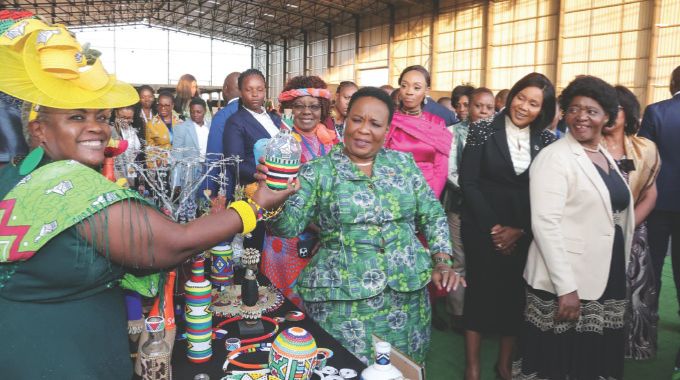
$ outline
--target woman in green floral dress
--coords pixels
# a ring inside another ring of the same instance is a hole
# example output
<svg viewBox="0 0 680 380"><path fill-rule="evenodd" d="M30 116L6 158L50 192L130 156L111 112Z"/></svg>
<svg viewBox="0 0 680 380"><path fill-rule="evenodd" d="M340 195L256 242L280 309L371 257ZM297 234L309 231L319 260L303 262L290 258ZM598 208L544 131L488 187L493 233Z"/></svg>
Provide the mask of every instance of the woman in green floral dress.
<svg viewBox="0 0 680 380"><path fill-rule="evenodd" d="M383 144L394 109L393 103L380 89L364 88L355 93L350 101L343 144L337 144L328 155L308 162L299 169L300 191L286 202L283 213L269 225L279 236L296 236L312 221L320 227L321 248L300 275L296 288L303 299L311 317L359 358L367 362L373 357L372 334L390 342L393 346L423 364L429 346L431 312L426 286L431 279L437 287L450 290L463 281L451 268L449 234L444 212L410 154L384 149ZM418 232L423 234L430 248L426 250L416 236Z"/></svg>

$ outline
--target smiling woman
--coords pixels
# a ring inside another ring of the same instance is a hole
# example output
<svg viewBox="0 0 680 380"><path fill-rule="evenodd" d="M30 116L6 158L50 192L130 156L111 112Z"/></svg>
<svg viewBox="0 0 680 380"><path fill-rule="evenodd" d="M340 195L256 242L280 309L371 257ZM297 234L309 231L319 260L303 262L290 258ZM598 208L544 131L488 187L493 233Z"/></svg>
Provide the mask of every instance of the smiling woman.
<svg viewBox="0 0 680 380"><path fill-rule="evenodd" d="M529 166L538 153L554 140L554 135L544 129L553 118L555 111L555 90L550 81L542 74L532 73L519 80L512 88L508 97L506 108L492 119L482 119L471 124L462 157L459 182L464 196L461 233L465 252L466 273L469 286L466 290L463 320L466 338L466 379L479 379L481 334L496 334L501 336L497 371L502 379L509 379L513 345L521 325L524 290L522 274L531 237L531 212L529 200Z"/></svg>
<svg viewBox="0 0 680 380"><path fill-rule="evenodd" d="M625 269L629 258L635 221L633 199L624 179L609 153L600 145L602 129L614 123L618 114L617 93L613 87L601 79L591 76L579 76L563 90L560 101L570 133L544 150L535 160L530 170L531 182L530 186L534 239L529 249L524 277L527 283L525 316L518 352L518 359L513 367L513 379L622 379L624 359L624 317L626 310L626 284Z"/></svg>
<svg viewBox="0 0 680 380"><path fill-rule="evenodd" d="M326 155L338 141L334 129L328 129L321 121L327 119L330 102L330 93L326 88L326 83L320 78L316 76L296 76L289 80L279 98L282 109L293 109L293 133L300 142L302 150L301 163L305 163ZM302 300L299 295L293 288L300 273L318 248L318 226L312 223L298 236L290 238L286 238L267 233L265 237L262 258L262 271L268 278L286 297L302 308Z"/></svg>
<svg viewBox="0 0 680 380"><path fill-rule="evenodd" d="M29 125L29 131L33 140L41 142L46 154L54 160L64 160L71 159L96 169L104 159L104 150L111 136L111 129L108 123L110 116L110 110L94 109L61 110L47 107L41 107L38 112L37 120Z"/></svg>
<svg viewBox="0 0 680 380"><path fill-rule="evenodd" d="M154 270L169 268L239 232L247 232L254 228L255 214L255 210L245 202L237 210L229 209L183 225L174 223L146 203L137 193L119 186L98 173L111 132L108 122L111 108L128 106L139 100L133 86L118 81L106 72L98 60L88 66L83 58L83 48L63 26L50 26L37 19L27 18L12 24L0 23L0 39L7 41L7 33L14 30L13 45L0 45L0 59L6 72L0 77L0 91L15 98L35 149L17 165L7 165L0 170L0 209L4 209L4 226L0 227L0 265L0 321L3 337L0 343L0 366L5 377L20 379L65 378L125 379L132 376L122 289L118 286L126 271L135 269ZM262 185L252 198L265 209L281 204L294 189L274 193Z"/></svg>
<svg viewBox="0 0 680 380"><path fill-rule="evenodd" d="M429 346L430 306L425 285L431 280L437 287L449 290L458 286L461 279L450 266L451 251L446 220L441 207L410 155L382 148L394 111L390 97L380 89L370 87L360 89L352 96L348 106L344 143L337 144L327 155L308 162L300 168L301 190L285 204L284 211L270 225L272 232L280 236L296 236L313 221L318 221L320 247L297 279L296 289L302 298L311 317L359 358L366 361L373 356L372 333L390 342L397 348L422 364ZM427 251L414 233L421 230L430 247Z"/></svg>

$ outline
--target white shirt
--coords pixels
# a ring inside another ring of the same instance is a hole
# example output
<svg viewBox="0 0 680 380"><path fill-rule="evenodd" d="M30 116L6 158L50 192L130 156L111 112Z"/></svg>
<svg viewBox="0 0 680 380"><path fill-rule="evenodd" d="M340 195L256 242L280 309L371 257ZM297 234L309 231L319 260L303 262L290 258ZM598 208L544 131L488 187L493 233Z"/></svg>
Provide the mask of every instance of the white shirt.
<svg viewBox="0 0 680 380"><path fill-rule="evenodd" d="M204 120L203 126L199 125L195 122L193 122L194 127L196 134L198 138L198 142L201 155L205 155L207 150L207 145L209 133L209 128Z"/></svg>
<svg viewBox="0 0 680 380"><path fill-rule="evenodd" d="M519 175L525 171L529 166L531 162L530 139L530 126L521 129L514 125L510 118L506 115L505 120L505 128L509 150L514 169L516 174Z"/></svg>
<svg viewBox="0 0 680 380"><path fill-rule="evenodd" d="M255 119L264 127L271 137L276 136L279 132L279 128L277 128L269 115L263 107L261 113L257 113L245 107L244 107L248 112L252 114Z"/></svg>

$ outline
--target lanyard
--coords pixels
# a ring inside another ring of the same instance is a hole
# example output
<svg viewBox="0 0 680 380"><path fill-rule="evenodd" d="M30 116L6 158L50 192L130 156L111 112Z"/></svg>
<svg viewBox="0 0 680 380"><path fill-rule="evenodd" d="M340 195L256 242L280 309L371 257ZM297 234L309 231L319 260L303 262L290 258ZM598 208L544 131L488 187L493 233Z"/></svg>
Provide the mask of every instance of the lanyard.
<svg viewBox="0 0 680 380"><path fill-rule="evenodd" d="M302 134L298 134L301 138L302 141L307 149L307 151L314 157L312 158L317 158L318 156L313 150L307 140ZM324 144L319 141L320 148L321 152L321 155L324 156L326 152L325 153L325 149Z"/></svg>
<svg viewBox="0 0 680 380"><path fill-rule="evenodd" d="M144 109L141 109L140 111L146 125L150 119L149 117L148 119L144 112ZM151 117L154 116L150 108L149 112Z"/></svg>

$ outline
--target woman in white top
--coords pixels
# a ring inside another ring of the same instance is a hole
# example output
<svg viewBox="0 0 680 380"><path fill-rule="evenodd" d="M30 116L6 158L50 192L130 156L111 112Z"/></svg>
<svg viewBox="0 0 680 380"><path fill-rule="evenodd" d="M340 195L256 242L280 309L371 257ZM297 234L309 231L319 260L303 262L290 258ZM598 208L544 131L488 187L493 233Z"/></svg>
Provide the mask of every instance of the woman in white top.
<svg viewBox="0 0 680 380"><path fill-rule="evenodd" d="M505 109L492 119L483 119L470 125L466 144L461 162L459 182L465 199L462 212L462 238L466 256L466 275L468 280L463 315L466 340L466 380L480 379L479 354L482 334L501 335L499 355L496 370L499 377L509 380L512 350L521 325L524 295L524 285L522 274L531 237L531 224L529 198L529 165L538 152L554 140L554 135L544 129L553 118L555 111L555 90L550 81L542 74L532 73L519 80L511 89Z"/></svg>

